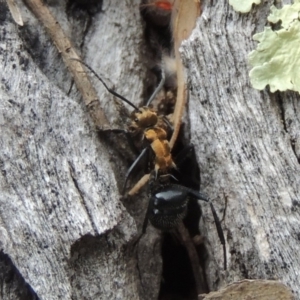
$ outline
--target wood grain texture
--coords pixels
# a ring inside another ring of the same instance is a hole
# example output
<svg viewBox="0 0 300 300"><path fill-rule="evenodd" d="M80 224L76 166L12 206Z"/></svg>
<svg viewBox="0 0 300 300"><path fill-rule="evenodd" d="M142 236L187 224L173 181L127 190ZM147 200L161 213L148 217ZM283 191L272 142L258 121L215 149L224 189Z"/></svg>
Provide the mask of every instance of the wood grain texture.
<svg viewBox="0 0 300 300"><path fill-rule="evenodd" d="M1 83L1 142L0 161L1 171L0 180L1 192L0 199L1 249L11 260L14 270L28 283L21 287L42 299L127 299L138 299L136 260L132 252L125 247L136 232L136 225L121 203L108 149L104 143L100 143L97 133L76 91L70 91L72 83L58 53L43 29L30 12L23 5L24 26L21 31L14 24L5 5L1 2L1 61L0 65ZM63 2L51 2L51 10L57 18L62 16L54 13ZM11 299L20 299L17 287ZM65 29L69 22L62 22ZM8 295L4 292L3 299Z"/></svg>
<svg viewBox="0 0 300 300"><path fill-rule="evenodd" d="M109 122L100 105L100 102L98 98L97 93L82 65L76 50L71 41L64 32L61 26L48 7L40 0L24 0L25 3L46 30L52 41L63 59L63 61L72 75L77 88L81 94L90 116L97 129L109 128Z"/></svg>
<svg viewBox="0 0 300 300"><path fill-rule="evenodd" d="M265 2L248 14L242 15L234 12L226 1L212 1L204 3L202 9L203 13L189 41L184 42L182 49L182 56L187 69L191 93L189 108L192 142L195 146L201 171L202 189L210 196L217 207L220 218L224 217L222 224L226 236L228 263L227 273L222 271L222 252L208 207L202 206L204 213L204 221L201 226L205 233L210 254L210 259L206 268L210 287L215 290L228 283L245 278L258 279L276 279L288 285L292 290L296 298L300 297L299 273L300 269L300 252L299 233L300 224L299 205L300 201L299 188L300 181L299 172L299 112L300 106L299 95L292 93L279 93L271 94L266 91L260 92L251 87L248 74L247 55L256 46L251 37L254 33L262 31L272 1Z"/></svg>
<svg viewBox="0 0 300 300"><path fill-rule="evenodd" d="M46 299L157 299L161 269L159 232L150 227L138 246L137 253L130 248L130 241L141 226L148 200L143 193L122 203L118 191L127 167L110 145L100 140L78 92L55 47L43 28L26 7L19 5L25 26L19 29L13 21L6 6L0 0L0 75L1 79L0 140L0 243L3 253L0 257L2 275L15 274L5 281L3 295L10 299L23 299L24 295ZM222 225L226 233L228 270L223 272L223 255L209 208L203 203L204 219L200 225L210 254L206 268L207 277L211 290L216 290L229 283L247 278L276 279L289 285L297 298L300 294L299 279L299 160L300 156L299 121L299 96L294 93L271 94L252 89L248 76L247 54L256 46L250 36L263 29L271 1L267 1L246 15L235 13L227 2L222 0L202 3L203 13L191 38L182 45L181 52L187 71L190 89L189 112L191 135L201 169L202 189L212 198L220 218L225 215ZM92 16L81 12L73 15L66 14L66 2L57 0L48 0L47 4L69 37L82 53L85 61L106 78L118 92L138 104L142 102L143 94L151 79L145 67L149 58L145 46L138 1L104 1L103 9ZM125 126L119 112L119 104L95 81L101 105L110 122L116 127Z"/></svg>
<svg viewBox="0 0 300 300"><path fill-rule="evenodd" d="M212 292L204 297L203 300L254 300L258 299L263 300L292 300L293 296L290 290L286 286L281 283L277 281L263 280L242 280L229 285L216 292Z"/></svg>

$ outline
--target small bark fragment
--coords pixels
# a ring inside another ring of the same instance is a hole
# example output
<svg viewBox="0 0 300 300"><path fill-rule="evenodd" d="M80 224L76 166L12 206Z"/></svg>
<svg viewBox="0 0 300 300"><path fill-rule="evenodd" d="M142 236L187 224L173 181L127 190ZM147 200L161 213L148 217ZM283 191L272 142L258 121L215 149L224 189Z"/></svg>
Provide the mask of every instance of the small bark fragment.
<svg viewBox="0 0 300 300"><path fill-rule="evenodd" d="M204 297L203 300L258 300L290 300L294 299L294 298L290 290L282 283L278 281L264 280L243 280L241 281L235 282L216 292L212 292L206 295L202 295L199 297Z"/></svg>

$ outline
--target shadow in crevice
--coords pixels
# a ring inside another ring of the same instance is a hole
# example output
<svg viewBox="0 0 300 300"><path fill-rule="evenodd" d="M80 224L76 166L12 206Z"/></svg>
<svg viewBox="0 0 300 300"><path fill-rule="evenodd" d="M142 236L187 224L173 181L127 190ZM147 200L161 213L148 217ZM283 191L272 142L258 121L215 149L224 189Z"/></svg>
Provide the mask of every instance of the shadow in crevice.
<svg viewBox="0 0 300 300"><path fill-rule="evenodd" d="M27 283L13 263L9 256L1 251L0 254L0 299L27 300L37 300L40 299L28 283Z"/></svg>
<svg viewBox="0 0 300 300"><path fill-rule="evenodd" d="M197 294L197 290L194 276L189 256L185 247L175 236L170 233L164 233L162 245L163 272L159 298L161 300L198 299ZM173 175L178 179L179 184L198 191L200 188L200 171L198 166L193 147L192 149L179 167L179 172ZM184 220L184 224L192 238L196 236L201 237L201 234L199 230L199 222L202 214L200 204L194 199L189 200L187 215ZM203 243L200 243L195 247L198 254L200 265L203 271L202 291L209 292L205 271L205 261L208 257L207 249ZM178 154L184 147L184 143L179 142L175 150Z"/></svg>
<svg viewBox="0 0 300 300"><path fill-rule="evenodd" d="M136 262L133 253L129 251L121 235L117 230L114 230L98 236L86 235L82 237L71 246L71 250L69 264L69 275L72 293L72 299L108 299L110 294L112 296L117 294L117 289L124 289L123 285L115 285L115 283L125 278L130 283L133 279L136 266ZM110 290L112 285L114 285L114 291Z"/></svg>
<svg viewBox="0 0 300 300"><path fill-rule="evenodd" d="M92 292L94 297L101 297L103 292L99 284L101 277L99 270L101 269L101 265L105 263L105 257L108 257L110 252L108 244L105 240L105 236L99 236L85 235L73 244L71 248L71 256L69 261L70 273L70 281L72 288L72 299L83 299L87 296L88 299L92 295L86 295L86 290L87 282L89 287L94 287L94 291Z"/></svg>

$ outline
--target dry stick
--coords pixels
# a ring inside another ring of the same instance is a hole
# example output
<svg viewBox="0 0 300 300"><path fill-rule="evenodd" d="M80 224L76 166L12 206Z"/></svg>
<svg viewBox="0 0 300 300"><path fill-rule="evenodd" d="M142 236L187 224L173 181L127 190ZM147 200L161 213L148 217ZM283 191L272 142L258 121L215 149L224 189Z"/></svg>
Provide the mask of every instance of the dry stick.
<svg viewBox="0 0 300 300"><path fill-rule="evenodd" d="M197 292L198 295L207 292L205 289L205 283L203 275L203 270L200 265L198 255L194 244L192 240L188 231L184 225L181 221L177 228L180 234L181 238L188 253L190 260L194 276ZM197 274L197 276L194 275Z"/></svg>
<svg viewBox="0 0 300 300"><path fill-rule="evenodd" d="M188 38L196 24L196 20L200 14L200 2L193 0L175 0L172 15L172 24L174 44L177 73L177 96L173 116L174 130L170 142L170 146L172 150L178 136L181 124L183 112L187 101L187 89L184 66L183 66L179 51L179 48L183 40ZM203 293L203 283L204 285L203 271L199 263L198 255L190 236L183 223L178 226L178 230L185 246L187 250L192 267L198 295Z"/></svg>
<svg viewBox="0 0 300 300"><path fill-rule="evenodd" d="M176 102L173 115L172 114L173 125L174 123L173 129L174 127L173 133L171 139L169 143L171 149L172 149L177 139L179 132L181 124L181 121L185 105L187 101L187 93L185 79L185 74L181 59L176 57L177 75L177 95Z"/></svg>
<svg viewBox="0 0 300 300"><path fill-rule="evenodd" d="M19 26L23 26L24 25L23 22L21 13L18 6L14 0L6 0L8 7L11 13L14 20Z"/></svg>
<svg viewBox="0 0 300 300"><path fill-rule="evenodd" d="M103 111L100 106L100 102L96 92L81 63L72 59L80 60L79 56L76 52L69 39L67 38L58 22L41 0L23 0L39 20L43 24L62 57L65 64L73 76L77 87L82 96L89 113L94 123L98 129L105 129L109 128L109 123Z"/></svg>
<svg viewBox="0 0 300 300"><path fill-rule="evenodd" d="M190 0L175 0L174 5L172 12L172 27L174 43L174 47L176 63L177 73L177 95L176 102L172 119L173 119L174 129L170 142L170 146L172 150L175 143L179 133L184 108L187 101L187 91L185 73L179 51L179 48L183 40L187 39L190 35L195 26L196 21L200 14L200 1Z"/></svg>

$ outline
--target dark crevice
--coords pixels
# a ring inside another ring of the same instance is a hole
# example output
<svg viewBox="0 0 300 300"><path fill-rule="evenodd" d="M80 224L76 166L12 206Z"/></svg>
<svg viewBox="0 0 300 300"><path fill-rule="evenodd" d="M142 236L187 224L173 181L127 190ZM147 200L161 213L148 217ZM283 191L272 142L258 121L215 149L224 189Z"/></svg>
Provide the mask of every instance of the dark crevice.
<svg viewBox="0 0 300 300"><path fill-rule="evenodd" d="M67 15L71 14L75 18L79 19L83 19L83 15L86 18L91 17L96 14L102 10L102 0L68 0L67 3L66 7Z"/></svg>
<svg viewBox="0 0 300 300"><path fill-rule="evenodd" d="M40 24L36 25L33 21L27 24L27 26L19 27L19 35L27 52L32 59L36 65L46 76L53 84L58 86L61 90L65 90L66 93L65 87L66 83L72 81L68 70L64 66L61 56L46 33L40 34L45 30ZM26 70L29 61L26 57L25 59L20 52L19 57L19 65L21 65L23 70ZM56 79L58 74L60 74L60 80Z"/></svg>
<svg viewBox="0 0 300 300"><path fill-rule="evenodd" d="M102 6L103 0L67 0L66 9L66 14L71 24L72 24L73 32L72 36L77 36L77 39L75 41L78 48L83 49L85 41L85 37L92 23L93 17L98 13L102 12ZM78 32L80 32L80 38L78 38Z"/></svg>
<svg viewBox="0 0 300 300"><path fill-rule="evenodd" d="M84 193L81 189L77 180L75 176L75 170L72 164L69 161L69 168L71 177L75 187L78 192L79 195L84 208L89 218L93 228L94 232L97 233L98 231L93 219L93 218L87 206L86 205L85 200Z"/></svg>
<svg viewBox="0 0 300 300"><path fill-rule="evenodd" d="M26 300L38 300L39 298L32 288L25 280L13 263L9 256L1 251L0 254L0 298L3 299Z"/></svg>
<svg viewBox="0 0 300 300"><path fill-rule="evenodd" d="M164 232L162 235L162 246L161 251L163 263L163 268L159 296L159 300L174 299L198 299L196 282L193 271L190 258L178 232ZM145 22L145 36L150 52L152 50L153 64L160 62L162 55L166 54L168 55L172 53L172 39L170 29L170 16L163 16L156 14L154 10L142 9L141 12ZM188 134L187 133L189 129L187 124L182 124L180 135L172 151L172 155L178 168L171 173L178 180L177 184L199 191L200 189L200 172L193 149L186 154L183 159L178 154L189 145ZM188 206L188 211L184 220L184 224L190 234L191 238L198 237L198 241L202 241L201 234L199 230L199 221L202 213L199 204L195 199L190 199ZM201 289L205 292L209 292L205 271L205 261L208 257L208 251L202 242L195 246L203 273L200 277L203 278ZM173 112L173 106L166 111L162 111L163 115ZM157 76L159 81L159 71ZM142 4L147 1L142 1ZM165 86L166 90L169 87Z"/></svg>
<svg viewBox="0 0 300 300"><path fill-rule="evenodd" d="M298 155L297 154L295 143L295 140L293 139L291 139L290 143L291 141L291 147L299 164L300 164L300 156Z"/></svg>
<svg viewBox="0 0 300 300"><path fill-rule="evenodd" d="M281 117L284 130L284 131L288 133L288 130L286 124L284 108L282 96L281 96L280 92L276 92L275 94L275 98L277 99L279 110L280 108L280 115Z"/></svg>
<svg viewBox="0 0 300 300"><path fill-rule="evenodd" d="M182 243L178 234L165 232L163 235L162 247L163 271L159 297L160 300L171 299L197 299L197 289L193 270L191 264L196 262L191 261L186 248ZM204 240L199 230L199 223L202 213L201 208L196 199L189 199L187 214L183 221L191 237L200 241L195 246L198 256L200 265L204 273L199 276L203 278L201 285L201 289L205 292L209 292L205 271L205 263L208 258L208 253L203 241ZM178 166L178 171L174 170L174 175L180 184L189 188L200 191L200 171L196 159L193 147L192 149L181 162ZM185 148L186 142L183 138L183 132L181 132L174 151L175 162L177 163L176 158L181 151Z"/></svg>
<svg viewBox="0 0 300 300"><path fill-rule="evenodd" d="M277 99L279 109L284 131L287 133L289 133L289 132L286 119L285 117L284 102L284 98L283 100L282 95L280 92L276 92L275 95L275 99ZM295 145L294 141L291 137L290 141L291 147L299 164L300 164L300 158L297 154L296 148Z"/></svg>
<svg viewBox="0 0 300 300"><path fill-rule="evenodd" d="M45 30L41 24L36 24L35 21L30 21L26 26L18 27L20 37L23 42L24 47L32 58L38 67L54 85L58 86L62 90L68 95L70 94L73 83L73 79L62 60L61 54L59 52L53 44L48 34L40 34L45 31ZM84 45L85 37L91 25L93 16L102 9L102 0L69 0L62 6L66 11L66 15L71 25L69 29L72 29L70 35L77 38L72 38L73 47L80 52ZM24 65L23 61L29 59L23 58L20 53L19 58L19 64L26 68L26 62ZM61 80L57 79L59 75Z"/></svg>

